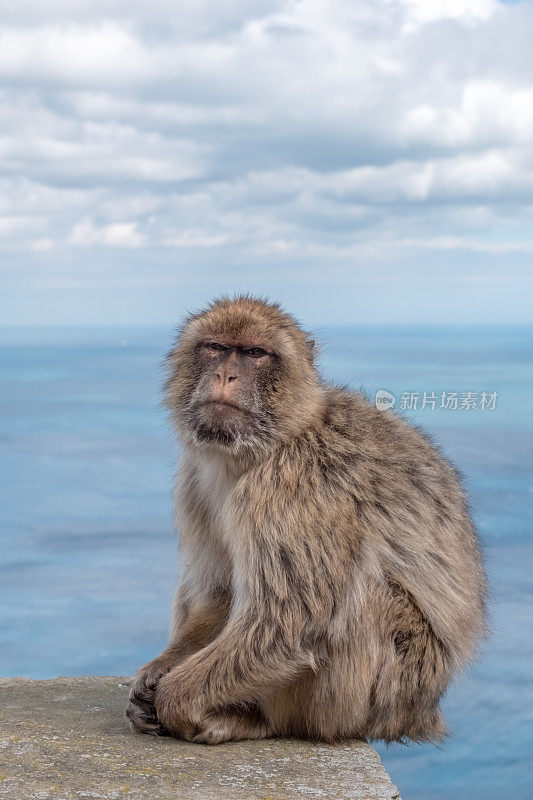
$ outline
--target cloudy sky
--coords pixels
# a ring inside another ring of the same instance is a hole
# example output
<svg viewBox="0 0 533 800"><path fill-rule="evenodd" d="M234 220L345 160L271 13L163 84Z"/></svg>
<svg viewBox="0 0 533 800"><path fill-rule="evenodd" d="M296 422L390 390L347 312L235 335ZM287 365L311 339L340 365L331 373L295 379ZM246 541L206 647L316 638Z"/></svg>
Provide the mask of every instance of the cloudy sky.
<svg viewBox="0 0 533 800"><path fill-rule="evenodd" d="M511 3L486 0L185 0L23 0L9 4L3 0L0 36L0 324L166 324L218 293L246 290L279 299L308 323L466 323L531 322L533 284L533 0Z"/></svg>

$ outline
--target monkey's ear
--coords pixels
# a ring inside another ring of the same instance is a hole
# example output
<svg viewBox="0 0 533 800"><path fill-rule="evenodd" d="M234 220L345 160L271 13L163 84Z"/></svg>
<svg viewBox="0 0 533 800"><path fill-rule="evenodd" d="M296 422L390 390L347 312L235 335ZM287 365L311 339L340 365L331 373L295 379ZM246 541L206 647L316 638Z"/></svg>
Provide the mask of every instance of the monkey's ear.
<svg viewBox="0 0 533 800"><path fill-rule="evenodd" d="M315 344L316 344L315 340L307 336L306 338L307 356L309 363L312 365L314 361L315 349Z"/></svg>

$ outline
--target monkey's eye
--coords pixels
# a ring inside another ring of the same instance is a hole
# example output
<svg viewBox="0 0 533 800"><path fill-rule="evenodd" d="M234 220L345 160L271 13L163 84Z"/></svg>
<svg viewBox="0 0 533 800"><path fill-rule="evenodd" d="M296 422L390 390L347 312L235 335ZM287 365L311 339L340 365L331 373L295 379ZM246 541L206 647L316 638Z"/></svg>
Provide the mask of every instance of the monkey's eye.
<svg viewBox="0 0 533 800"><path fill-rule="evenodd" d="M260 347L256 347L252 348L248 348L243 350L244 354L250 356L254 358L259 358L267 354L266 350Z"/></svg>
<svg viewBox="0 0 533 800"><path fill-rule="evenodd" d="M214 351L220 352L224 351L228 349L226 346L216 342L207 342L203 345L208 349Z"/></svg>

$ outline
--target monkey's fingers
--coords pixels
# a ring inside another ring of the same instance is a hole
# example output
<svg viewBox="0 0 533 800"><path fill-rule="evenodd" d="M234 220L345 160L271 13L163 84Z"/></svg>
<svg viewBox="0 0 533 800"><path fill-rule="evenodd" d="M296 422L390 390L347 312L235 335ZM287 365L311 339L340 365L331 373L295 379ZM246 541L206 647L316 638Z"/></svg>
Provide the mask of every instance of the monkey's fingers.
<svg viewBox="0 0 533 800"><path fill-rule="evenodd" d="M155 708L151 705L144 703L140 706L131 700L125 713L131 728L135 732L159 736L168 734L157 718Z"/></svg>
<svg viewBox="0 0 533 800"><path fill-rule="evenodd" d="M142 677L135 682L130 691L129 698L129 704L126 712L126 716L132 729L137 732L155 735L164 735L167 733L159 721L157 715L154 703L154 691Z"/></svg>
<svg viewBox="0 0 533 800"><path fill-rule="evenodd" d="M140 676L134 683L129 694L129 700L139 706L153 706L155 697L155 686L148 682L147 681L145 676Z"/></svg>

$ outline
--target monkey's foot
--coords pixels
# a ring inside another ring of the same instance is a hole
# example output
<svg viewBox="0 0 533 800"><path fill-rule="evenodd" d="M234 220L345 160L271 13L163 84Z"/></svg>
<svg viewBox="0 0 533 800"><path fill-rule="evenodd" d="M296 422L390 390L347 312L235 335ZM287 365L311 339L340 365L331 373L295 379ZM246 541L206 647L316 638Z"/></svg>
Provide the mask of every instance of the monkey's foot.
<svg viewBox="0 0 533 800"><path fill-rule="evenodd" d="M267 724L254 714L250 715L227 712L209 716L203 723L201 730L192 737L193 742L213 745L228 741L266 738L272 735L272 731Z"/></svg>

